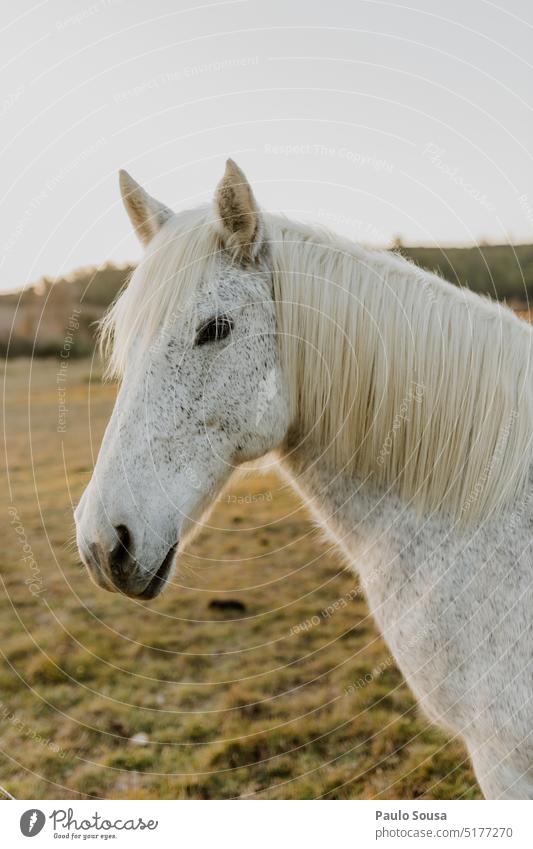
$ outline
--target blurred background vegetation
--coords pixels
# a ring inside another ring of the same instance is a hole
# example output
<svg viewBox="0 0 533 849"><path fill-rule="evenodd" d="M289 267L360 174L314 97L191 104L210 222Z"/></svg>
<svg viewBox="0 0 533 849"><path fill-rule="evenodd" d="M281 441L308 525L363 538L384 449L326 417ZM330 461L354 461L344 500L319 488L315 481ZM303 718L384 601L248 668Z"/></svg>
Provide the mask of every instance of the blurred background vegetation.
<svg viewBox="0 0 533 849"><path fill-rule="evenodd" d="M473 247L440 248L418 247L403 247L399 239L395 246L397 250L420 266L433 271L451 282L514 305L526 304L533 295L533 245L481 245Z"/></svg>

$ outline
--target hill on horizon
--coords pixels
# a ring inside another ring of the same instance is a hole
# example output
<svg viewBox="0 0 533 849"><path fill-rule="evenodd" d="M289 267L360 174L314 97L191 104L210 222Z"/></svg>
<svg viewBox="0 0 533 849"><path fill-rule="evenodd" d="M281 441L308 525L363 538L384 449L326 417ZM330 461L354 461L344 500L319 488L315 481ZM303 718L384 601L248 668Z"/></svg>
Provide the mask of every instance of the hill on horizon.
<svg viewBox="0 0 533 849"><path fill-rule="evenodd" d="M47 277L23 291L0 295L0 356L11 355L60 356L62 350L68 347L69 356L83 356L91 354L94 349L97 322L128 280L135 266L131 264L117 265L112 262L98 267L80 268L65 276L54 279ZM453 283L524 309L533 297L533 244L519 245L489 245L443 248L404 246L398 241L393 249L420 266L434 272Z"/></svg>

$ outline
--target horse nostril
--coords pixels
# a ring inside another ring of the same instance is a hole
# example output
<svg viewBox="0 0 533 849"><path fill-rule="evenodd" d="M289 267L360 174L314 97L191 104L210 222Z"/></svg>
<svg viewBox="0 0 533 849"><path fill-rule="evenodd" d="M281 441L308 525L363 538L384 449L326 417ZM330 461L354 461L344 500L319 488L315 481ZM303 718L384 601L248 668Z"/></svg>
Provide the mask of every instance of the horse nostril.
<svg viewBox="0 0 533 849"><path fill-rule="evenodd" d="M114 528L121 543L125 546L129 545L131 539L131 535L129 530L126 525L120 524Z"/></svg>
<svg viewBox="0 0 533 849"><path fill-rule="evenodd" d="M114 528L117 537L117 541L115 546L109 555L109 564L113 577L120 579L124 577L126 568L133 560L133 540L129 530L125 525L119 525Z"/></svg>

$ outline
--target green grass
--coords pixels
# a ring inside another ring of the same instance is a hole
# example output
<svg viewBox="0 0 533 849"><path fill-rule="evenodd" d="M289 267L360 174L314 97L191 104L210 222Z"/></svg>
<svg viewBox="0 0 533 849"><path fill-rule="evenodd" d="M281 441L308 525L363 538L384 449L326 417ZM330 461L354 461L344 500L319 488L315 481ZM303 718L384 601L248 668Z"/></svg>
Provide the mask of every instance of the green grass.
<svg viewBox="0 0 533 849"><path fill-rule="evenodd" d="M358 582L313 528L297 499L275 475L239 478L230 492L238 498L220 497L208 525L181 559L172 587L157 601L144 605L98 590L89 580L72 545L72 506L84 490L113 401L114 389L91 379L90 361L71 361L67 367L67 432L57 433L57 362L17 360L6 365L6 432L9 485L3 514L6 518L1 556L0 633L0 784L18 798L263 798L481 798L463 748L432 727L419 712L372 621L363 598L352 593ZM230 614L209 608L210 600L235 597L246 605L245 613ZM28 543L35 561L33 576L20 541ZM340 598L349 600L330 616L321 612ZM373 680L364 687L349 687L374 669ZM148 735L146 745L131 740L137 734ZM28 578L40 594L30 593Z"/></svg>

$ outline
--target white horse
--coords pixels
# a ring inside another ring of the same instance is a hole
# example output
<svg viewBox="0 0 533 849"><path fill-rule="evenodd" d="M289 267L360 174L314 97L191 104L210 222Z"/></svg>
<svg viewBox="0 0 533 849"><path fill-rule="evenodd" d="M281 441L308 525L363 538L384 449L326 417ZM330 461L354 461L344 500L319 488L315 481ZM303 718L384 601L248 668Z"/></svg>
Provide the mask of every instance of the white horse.
<svg viewBox="0 0 533 849"><path fill-rule="evenodd" d="M501 306L458 288L390 253L371 251L316 229L261 212L243 172L229 159L212 206L176 214L147 194L126 172L120 172L124 204L147 253L104 321L103 337L110 353L110 373L121 378L122 384L92 478L75 513L81 557L98 585L140 599L153 599L170 580L175 555L237 466L275 450L282 469L361 578L373 613L407 681L430 718L464 740L486 798L533 798L532 614L533 542L533 435L532 328Z"/></svg>

